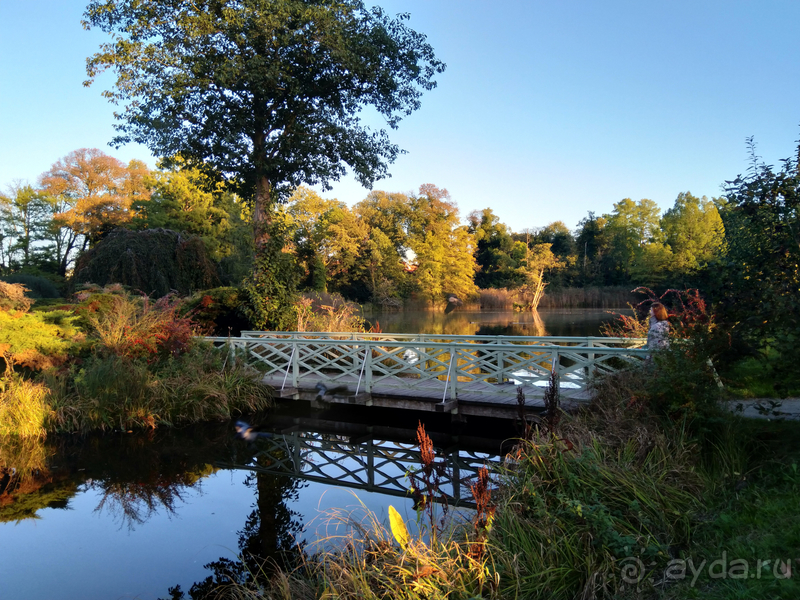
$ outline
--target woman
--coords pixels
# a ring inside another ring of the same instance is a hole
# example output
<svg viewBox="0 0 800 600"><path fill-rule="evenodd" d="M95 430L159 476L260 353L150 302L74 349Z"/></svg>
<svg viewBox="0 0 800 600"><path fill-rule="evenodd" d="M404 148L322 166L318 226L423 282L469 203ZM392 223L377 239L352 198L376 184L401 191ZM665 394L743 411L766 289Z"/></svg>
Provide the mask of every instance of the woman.
<svg viewBox="0 0 800 600"><path fill-rule="evenodd" d="M656 302L651 306L647 342L647 348L651 350L664 349L669 348L669 326L667 310L663 304Z"/></svg>

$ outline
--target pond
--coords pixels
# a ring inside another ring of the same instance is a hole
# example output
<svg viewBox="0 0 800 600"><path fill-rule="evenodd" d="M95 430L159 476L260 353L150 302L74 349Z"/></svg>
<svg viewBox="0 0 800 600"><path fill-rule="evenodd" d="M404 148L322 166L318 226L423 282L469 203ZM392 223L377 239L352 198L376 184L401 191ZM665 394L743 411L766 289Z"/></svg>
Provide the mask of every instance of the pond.
<svg viewBox="0 0 800 600"><path fill-rule="evenodd" d="M349 528L331 515L350 515L359 520L370 510L382 521L391 504L411 523L417 519L406 473L418 465L414 436L419 414L374 408L359 412L342 406L318 414L306 403L292 403L251 419L269 435L249 444L235 437L233 422L132 434L120 432L89 436L50 436L46 441L0 445L0 597L35 600L132 598L147 600L169 597L169 588L180 585L183 592L229 565L243 566L238 557L251 556L253 562L269 559L291 563L303 552L311 552L345 534ZM413 311L368 315L383 331L478 335L599 335L602 323L614 317L604 310L557 310L528 313L457 310L449 314ZM446 483L441 489L464 506L451 512L451 518L466 518L457 512L470 510L467 486L476 467L497 461L517 433L511 421L480 420L478 424L451 422L449 415L426 413L421 419L458 484Z"/></svg>
<svg viewBox="0 0 800 600"><path fill-rule="evenodd" d="M306 408L290 406L254 418L272 436L249 443L235 438L233 422L135 434L118 433L85 437L67 436L0 448L0 536L0 587L4 599L50 599L169 598L168 588L179 584L184 592L241 556L253 556L250 565L267 558L290 563L303 551L313 551L318 540L344 535L348 528L330 516L339 512L361 520L368 509L383 519L390 503L412 523L416 518L405 472L418 464L413 436L417 417L374 409L367 424L363 413L313 413ZM457 494L449 483L442 487L447 494L469 500L465 485L473 468L499 460L502 442L517 435L509 423L481 424L479 432L434 414L425 423L440 456L462 482Z"/></svg>
<svg viewBox="0 0 800 600"><path fill-rule="evenodd" d="M579 336L600 336L602 324L613 321L615 317L608 309L557 309L541 310L536 313L528 312L457 309L447 314L441 311L412 311L378 312L365 315L367 322L373 326L377 323L382 331L394 333L424 333L448 335ZM623 308L614 312L623 312Z"/></svg>

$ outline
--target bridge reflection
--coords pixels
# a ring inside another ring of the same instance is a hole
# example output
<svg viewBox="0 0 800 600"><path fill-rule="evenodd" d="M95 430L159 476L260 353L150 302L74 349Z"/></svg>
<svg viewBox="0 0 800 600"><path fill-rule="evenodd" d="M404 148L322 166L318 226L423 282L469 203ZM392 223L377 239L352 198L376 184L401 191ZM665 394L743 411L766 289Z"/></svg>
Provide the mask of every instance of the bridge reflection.
<svg viewBox="0 0 800 600"><path fill-rule="evenodd" d="M295 425L269 438L259 438L255 454L250 454L246 464L227 464L218 466L274 475L287 475L298 479L399 497L408 497L410 484L406 474L421 467L420 450L416 444L404 440L413 439L413 430L327 422L331 427L326 428L319 420L314 428L304 425ZM434 442L445 443L436 447L437 460L444 463L446 473L441 479L441 491L452 506L474 507L469 487L477 478L478 471L485 465L491 469L501 462L499 441L470 437L462 441L457 438L433 434Z"/></svg>

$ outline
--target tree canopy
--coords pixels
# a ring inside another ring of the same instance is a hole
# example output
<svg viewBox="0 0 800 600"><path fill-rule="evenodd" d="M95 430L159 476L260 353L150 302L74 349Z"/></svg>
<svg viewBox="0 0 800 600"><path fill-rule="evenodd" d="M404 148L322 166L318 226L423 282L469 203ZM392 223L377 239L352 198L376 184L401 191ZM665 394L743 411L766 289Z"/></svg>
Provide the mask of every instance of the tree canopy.
<svg viewBox="0 0 800 600"><path fill-rule="evenodd" d="M111 70L116 77L115 86L104 94L113 103L123 105L113 144L138 141L162 157L178 156L196 166L209 167L233 182L242 196L255 199L254 214L259 239L268 224L271 205L302 183L327 186L345 173L347 164L365 187L387 174L388 166L400 152L383 129L372 130L362 122L359 112L366 106L376 110L393 129L403 117L419 108L422 93L435 87L434 76L445 68L423 36L405 25L406 14L391 19L379 7L366 8L361 0L208 0L164 2L157 0L94 0L84 13L86 29L95 27L115 36L87 61L88 86L100 72Z"/></svg>

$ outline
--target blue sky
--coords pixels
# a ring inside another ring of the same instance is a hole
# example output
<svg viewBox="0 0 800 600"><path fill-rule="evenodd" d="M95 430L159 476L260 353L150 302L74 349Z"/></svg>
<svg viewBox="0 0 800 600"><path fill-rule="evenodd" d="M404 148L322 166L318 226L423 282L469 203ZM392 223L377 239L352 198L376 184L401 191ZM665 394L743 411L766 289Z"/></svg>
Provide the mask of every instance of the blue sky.
<svg viewBox="0 0 800 600"><path fill-rule="evenodd" d="M667 210L681 191L710 196L720 195L722 182L747 169L745 137L755 135L760 155L770 164L793 153L800 134L800 42L795 30L800 18L800 1L660 2L623 1L389 0L380 3L389 13L410 12L412 28L425 33L447 68L435 90L424 96L421 110L406 119L389 135L408 152L391 167L392 178L378 182L375 189L411 191L428 182L448 189L464 214L488 206L515 231L563 220L571 228L590 211L603 214L622 198L650 198ZM113 108L100 96L110 77L83 88L85 60L106 37L98 31L83 31L80 22L85 3L77 0L0 0L0 188L20 179L32 182L55 161L76 148L97 147L125 161L138 157L154 167L156 161L143 146L130 145L118 150L106 146L113 135ZM368 190L347 178L323 195L354 203L364 198Z"/></svg>

